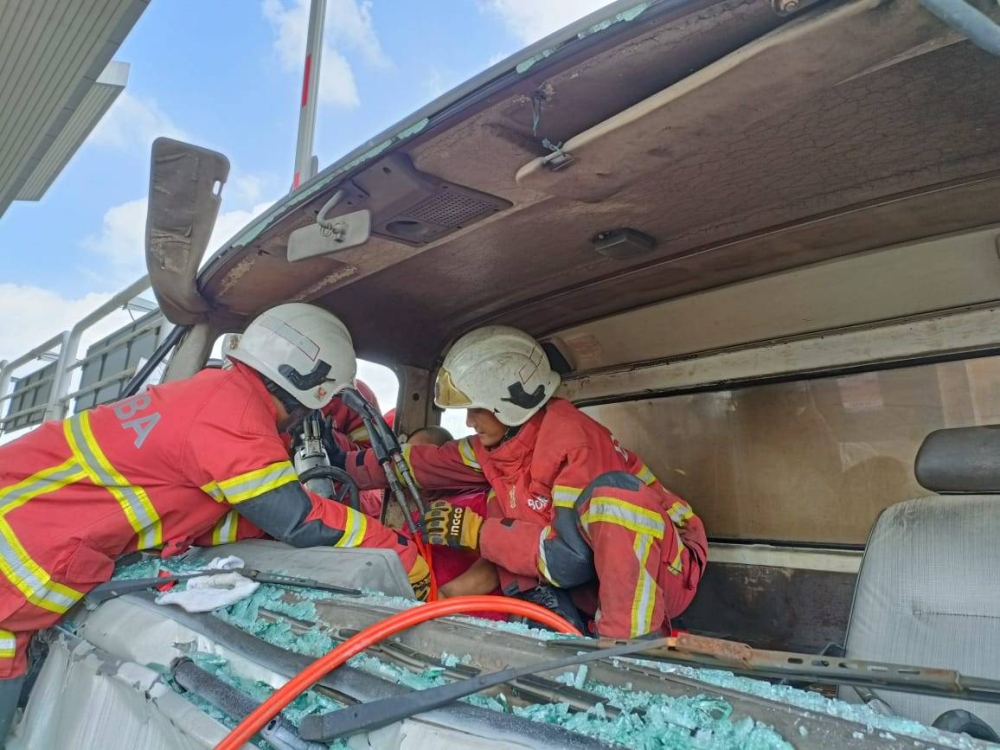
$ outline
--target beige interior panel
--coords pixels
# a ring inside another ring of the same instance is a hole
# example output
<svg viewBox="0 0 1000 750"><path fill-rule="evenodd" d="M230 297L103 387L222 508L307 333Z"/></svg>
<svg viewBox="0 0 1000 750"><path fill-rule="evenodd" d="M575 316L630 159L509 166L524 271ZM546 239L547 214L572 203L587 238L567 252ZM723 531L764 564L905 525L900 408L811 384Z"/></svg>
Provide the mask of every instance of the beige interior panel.
<svg viewBox="0 0 1000 750"><path fill-rule="evenodd" d="M626 446L640 454L664 484L688 499L705 522L711 538L863 544L879 511L890 504L929 493L914 482L913 463L918 448L928 432L945 427L1000 423L1000 356L802 381L589 407L585 411L609 427Z"/></svg>
<svg viewBox="0 0 1000 750"><path fill-rule="evenodd" d="M612 197L639 174L664 170L663 179L670 179L669 166L700 155L708 144L735 143L752 127L783 108L792 115L805 93L837 86L917 48L922 48L948 34L929 14L913 13L908 3L886 3L881 0L863 0L810 12L607 120L569 139L563 147L577 162L559 170L549 168L550 155L532 159L517 172L517 183L555 195L593 203ZM802 187L822 184L825 175L813 174ZM886 37L885 24L894 27L891 41ZM850 45L851 55L842 55L846 44ZM738 172L743 166L734 162L732 171Z"/></svg>
<svg viewBox="0 0 1000 750"><path fill-rule="evenodd" d="M653 360L813 332L949 309L1000 299L1000 259L996 253L999 229L995 228L851 256L654 305L562 331L557 336L579 371Z"/></svg>

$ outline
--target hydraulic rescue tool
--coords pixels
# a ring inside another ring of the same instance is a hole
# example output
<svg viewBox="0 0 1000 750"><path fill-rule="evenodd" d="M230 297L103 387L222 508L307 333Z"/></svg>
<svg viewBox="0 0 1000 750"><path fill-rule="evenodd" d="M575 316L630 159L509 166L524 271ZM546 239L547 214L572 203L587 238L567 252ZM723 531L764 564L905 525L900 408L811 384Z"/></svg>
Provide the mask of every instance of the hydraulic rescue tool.
<svg viewBox="0 0 1000 750"><path fill-rule="evenodd" d="M315 410L307 415L303 421L299 444L294 453L294 464L301 483L309 490L324 497L342 502L347 498L349 506L356 511L360 511L360 494L357 486L345 471L331 465L324 449L323 420L321 411Z"/></svg>
<svg viewBox="0 0 1000 750"><path fill-rule="evenodd" d="M425 543L426 533L423 520L426 508L420 496L419 489L404 455L396 433L389 426L380 412L359 392L354 387L342 390L340 395L345 404L361 417L369 434L373 451L385 474L390 491L401 510L419 551L431 569L429 598L433 601L437 598L437 587L430 550ZM414 523L399 477L403 479L418 511L418 522Z"/></svg>
<svg viewBox="0 0 1000 750"><path fill-rule="evenodd" d="M345 404L361 417L369 434L377 459L385 472L391 491L404 510L412 531L416 531L413 525L399 478L404 481L422 519L425 509L417 485L408 464L405 459L397 436L381 414L360 392L352 388L347 388L340 393Z"/></svg>
<svg viewBox="0 0 1000 750"><path fill-rule="evenodd" d="M197 572L151 578L111 580L94 587L84 598L88 607L95 607L106 601L120 596L145 590L174 582L184 581L199 577L225 573L236 573L260 583L322 590L348 596L361 596L361 590L332 585L316 580L280 575L247 568L211 569Z"/></svg>
<svg viewBox="0 0 1000 750"><path fill-rule="evenodd" d="M1000 704L1000 680L966 676L954 670L901 665L842 657L753 649L748 644L688 634L681 634L676 637L649 642L646 649L636 654L638 658L704 668L720 669L754 677L803 679L814 683L872 688ZM623 642L612 639L585 640L558 639L545 642L547 647L600 652Z"/></svg>

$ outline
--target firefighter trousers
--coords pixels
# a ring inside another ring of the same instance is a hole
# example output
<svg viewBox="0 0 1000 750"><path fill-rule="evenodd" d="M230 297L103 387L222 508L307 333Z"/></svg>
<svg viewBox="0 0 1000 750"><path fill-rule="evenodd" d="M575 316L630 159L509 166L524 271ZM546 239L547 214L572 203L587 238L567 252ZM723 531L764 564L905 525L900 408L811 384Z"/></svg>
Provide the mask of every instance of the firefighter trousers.
<svg viewBox="0 0 1000 750"><path fill-rule="evenodd" d="M685 610L693 598L706 560L707 542L701 521L686 506L683 515L668 507L669 497L627 472L611 472L599 476L584 489L572 507L557 507L553 524L556 534L541 543L549 579L558 586L568 588L597 581L599 608L595 616L598 633L603 637L634 638L667 630L671 619Z"/></svg>

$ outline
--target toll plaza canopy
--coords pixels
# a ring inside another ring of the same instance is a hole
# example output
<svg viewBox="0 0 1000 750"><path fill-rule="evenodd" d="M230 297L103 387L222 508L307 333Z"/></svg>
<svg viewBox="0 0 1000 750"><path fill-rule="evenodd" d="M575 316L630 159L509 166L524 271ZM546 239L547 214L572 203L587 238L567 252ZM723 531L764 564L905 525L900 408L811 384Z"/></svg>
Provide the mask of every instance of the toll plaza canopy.
<svg viewBox="0 0 1000 750"><path fill-rule="evenodd" d="M0 0L0 217L14 200L39 200L125 86L129 65L110 60L147 6L150 0Z"/></svg>

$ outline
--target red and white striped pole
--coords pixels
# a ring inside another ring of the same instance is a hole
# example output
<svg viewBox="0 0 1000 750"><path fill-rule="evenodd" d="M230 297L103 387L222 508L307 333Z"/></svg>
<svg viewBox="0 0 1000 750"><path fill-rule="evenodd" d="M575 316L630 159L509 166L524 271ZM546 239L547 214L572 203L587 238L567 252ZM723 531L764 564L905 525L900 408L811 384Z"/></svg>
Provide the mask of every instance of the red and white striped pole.
<svg viewBox="0 0 1000 750"><path fill-rule="evenodd" d="M325 22L326 0L311 0L302 88L300 113L295 162L295 169L292 190L297 189L301 183L312 177L316 171L313 165L313 151L318 89L320 76L323 33Z"/></svg>

